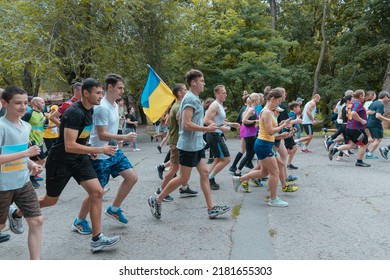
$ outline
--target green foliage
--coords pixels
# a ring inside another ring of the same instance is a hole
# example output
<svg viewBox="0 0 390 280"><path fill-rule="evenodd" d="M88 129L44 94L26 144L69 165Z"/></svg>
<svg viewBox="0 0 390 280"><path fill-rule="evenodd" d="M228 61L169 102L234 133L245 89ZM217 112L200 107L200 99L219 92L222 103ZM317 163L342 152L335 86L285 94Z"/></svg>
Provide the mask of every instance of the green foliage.
<svg viewBox="0 0 390 280"><path fill-rule="evenodd" d="M244 89L250 92L261 92L265 86L282 86L287 89L289 101L299 96L309 100L313 90L313 76L320 53L322 40L321 29L323 1L313 0L282 0L277 3L276 31L271 28L271 15L268 1L248 0L75 0L38 0L32 1L20 0L10 1L0 0L0 15L2 22L0 29L0 88L14 83L21 85L36 95L40 91L68 91L70 83L91 76L102 80L106 74L114 72L122 75L127 81L126 93L138 98L144 86L148 70L145 64L150 64L169 86L184 81L184 75L190 68L197 68L204 72L206 80L206 89L201 98L213 96L213 88L219 84L225 84L228 90L228 114L233 114L241 105L241 94ZM329 0L329 9L326 29L328 46L319 78L321 101L318 107L326 119L331 107L346 90L361 88L379 91L383 84L383 76L390 59L390 6L386 0Z"/></svg>

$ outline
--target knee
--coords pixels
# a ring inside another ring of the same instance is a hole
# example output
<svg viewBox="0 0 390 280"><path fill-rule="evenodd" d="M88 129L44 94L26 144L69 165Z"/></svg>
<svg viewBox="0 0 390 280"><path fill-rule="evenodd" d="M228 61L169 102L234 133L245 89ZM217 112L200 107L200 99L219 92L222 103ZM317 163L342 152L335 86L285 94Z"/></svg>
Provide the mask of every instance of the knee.
<svg viewBox="0 0 390 280"><path fill-rule="evenodd" d="M27 219L29 227L32 228L42 228L43 223L43 219L44 220L42 215L36 217L34 217Z"/></svg>
<svg viewBox="0 0 390 280"><path fill-rule="evenodd" d="M94 189L89 195L90 199L93 200L102 200L102 199L104 192L102 187L101 187Z"/></svg>

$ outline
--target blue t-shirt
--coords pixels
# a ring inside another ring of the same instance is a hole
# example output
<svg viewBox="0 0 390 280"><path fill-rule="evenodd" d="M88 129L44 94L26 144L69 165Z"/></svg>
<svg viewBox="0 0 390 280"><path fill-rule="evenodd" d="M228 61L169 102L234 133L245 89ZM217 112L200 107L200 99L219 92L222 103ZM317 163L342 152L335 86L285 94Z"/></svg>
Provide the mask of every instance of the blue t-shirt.
<svg viewBox="0 0 390 280"><path fill-rule="evenodd" d="M204 148L206 143L203 139L203 131L196 131L184 130L182 126L182 115L184 110L188 107L193 108L192 122L200 126L204 126L203 120L204 116L204 112L202 104L198 96L190 91L188 91L184 97L181 103L180 107L179 130L179 137L177 145L178 149L191 152L199 151Z"/></svg>

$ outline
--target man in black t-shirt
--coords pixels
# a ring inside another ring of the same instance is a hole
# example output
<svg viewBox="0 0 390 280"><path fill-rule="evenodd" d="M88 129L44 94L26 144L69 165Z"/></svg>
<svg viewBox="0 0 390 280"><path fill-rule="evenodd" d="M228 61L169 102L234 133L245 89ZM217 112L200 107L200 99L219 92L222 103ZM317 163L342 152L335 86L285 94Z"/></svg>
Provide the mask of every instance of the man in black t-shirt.
<svg viewBox="0 0 390 280"><path fill-rule="evenodd" d="M46 164L46 195L40 201L41 208L54 205L56 204L62 192L69 180L73 177L88 193L88 197L84 200L78 217L72 225L72 229L82 234L92 234L91 248L92 252L99 251L105 247L111 247L120 241L120 236L108 237L104 236L101 232L101 225L102 203L103 190L90 161L90 156L95 157L97 153L103 153L112 156L116 151L116 146L93 147L86 145L93 125L92 121L93 105L99 105L103 95L103 90L99 82L91 78L87 78L82 85L82 94L81 99L73 104L64 114L61 120L60 129L60 135L57 143L53 145L49 153ZM92 229L85 218L90 213Z"/></svg>

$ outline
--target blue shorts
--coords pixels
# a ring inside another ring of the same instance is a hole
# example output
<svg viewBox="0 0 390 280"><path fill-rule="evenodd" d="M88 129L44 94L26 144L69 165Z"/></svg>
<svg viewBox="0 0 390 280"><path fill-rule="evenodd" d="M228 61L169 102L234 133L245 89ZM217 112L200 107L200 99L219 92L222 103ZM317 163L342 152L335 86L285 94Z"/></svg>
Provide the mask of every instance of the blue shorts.
<svg viewBox="0 0 390 280"><path fill-rule="evenodd" d="M117 151L114 155L107 159L102 160L96 159L98 160L91 160L92 165L97 175L99 181L102 186L103 187L108 184L110 178L110 174L113 178L119 176L119 173L125 170L133 168L130 162L121 150L117 150Z"/></svg>
<svg viewBox="0 0 390 280"><path fill-rule="evenodd" d="M262 160L268 157L271 157L276 156L276 155L273 149L274 143L275 142L272 142L261 140L257 138L255 142L255 147L254 145L256 155L258 159L258 160Z"/></svg>

